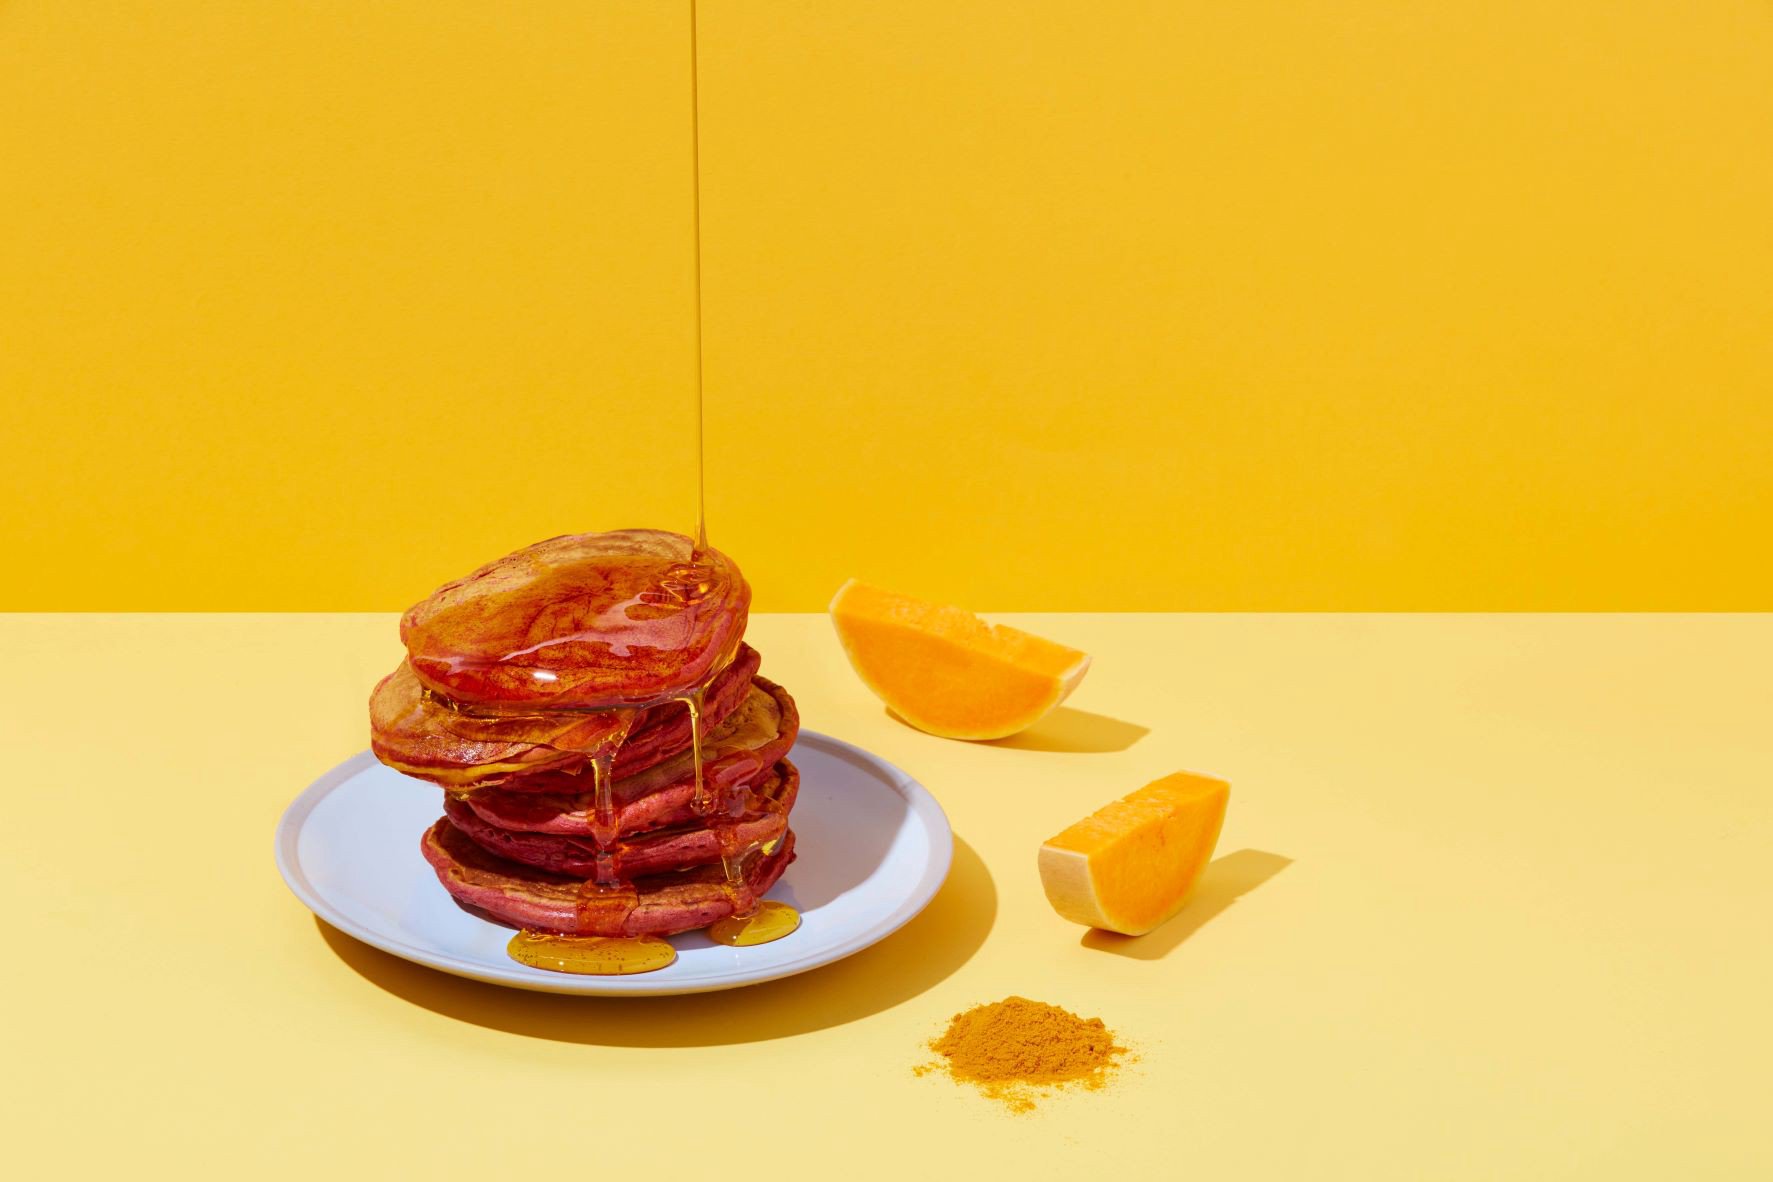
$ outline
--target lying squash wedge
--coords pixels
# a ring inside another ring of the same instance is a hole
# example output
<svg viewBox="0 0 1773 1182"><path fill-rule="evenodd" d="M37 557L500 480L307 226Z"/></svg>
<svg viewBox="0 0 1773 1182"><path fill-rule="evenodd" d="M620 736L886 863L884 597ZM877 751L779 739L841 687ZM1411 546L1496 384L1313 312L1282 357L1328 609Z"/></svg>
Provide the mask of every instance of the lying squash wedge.
<svg viewBox="0 0 1773 1182"><path fill-rule="evenodd" d="M1068 696L1086 673L1091 658L1085 653L1004 625L990 625L962 608L934 604L879 589L851 580L838 590L829 609L842 646L862 681L904 721L930 734L959 739L981 740L1006 737L1032 726Z"/></svg>

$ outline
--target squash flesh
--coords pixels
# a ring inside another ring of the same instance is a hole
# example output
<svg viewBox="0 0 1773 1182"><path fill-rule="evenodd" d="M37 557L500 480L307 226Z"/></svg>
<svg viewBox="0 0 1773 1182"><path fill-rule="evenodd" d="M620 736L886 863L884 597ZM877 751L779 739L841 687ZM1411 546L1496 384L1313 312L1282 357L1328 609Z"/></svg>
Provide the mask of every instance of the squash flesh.
<svg viewBox="0 0 1773 1182"><path fill-rule="evenodd" d="M1060 915L1077 923L1131 935L1142 935L1162 925L1182 908L1215 849L1230 791L1225 781L1187 773L1175 773L1101 808L1042 844L1039 860L1040 875L1050 903Z"/></svg>
<svg viewBox="0 0 1773 1182"><path fill-rule="evenodd" d="M1032 726L1069 695L1089 668L1088 655L1010 626L989 624L961 608L930 603L851 581L834 598L829 610L844 650L862 681L902 719L921 730L944 737L980 740L1006 737Z"/></svg>

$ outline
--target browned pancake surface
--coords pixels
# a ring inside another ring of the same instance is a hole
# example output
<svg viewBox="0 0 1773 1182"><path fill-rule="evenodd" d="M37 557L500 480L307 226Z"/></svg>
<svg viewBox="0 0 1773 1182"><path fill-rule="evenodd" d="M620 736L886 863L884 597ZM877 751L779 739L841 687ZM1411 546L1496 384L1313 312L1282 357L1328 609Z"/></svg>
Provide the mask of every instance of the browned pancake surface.
<svg viewBox="0 0 1773 1182"><path fill-rule="evenodd" d="M510 709L646 705L704 683L736 649L746 624L750 590L735 564L718 550L697 547L685 536L655 529L561 536L521 549L441 588L405 613L400 626L412 670L424 685L459 703Z"/></svg>
<svg viewBox="0 0 1773 1182"><path fill-rule="evenodd" d="M667 935L702 928L729 916L750 911L793 859L794 834L788 830L773 854L754 856L746 865L742 883L729 885L719 865L635 879L630 889L600 895L581 881L495 857L443 818L422 837L421 851L453 898L477 914L511 926L562 934L614 936Z"/></svg>
<svg viewBox="0 0 1773 1182"><path fill-rule="evenodd" d="M736 794L728 809L683 827L655 830L616 842L607 850L616 876L629 878L711 863L769 845L784 834L799 785L798 771L790 761L783 760ZM596 872L599 850L589 838L508 830L487 823L464 802L448 798L445 814L455 827L493 855L572 877L590 877Z"/></svg>
<svg viewBox="0 0 1773 1182"><path fill-rule="evenodd" d="M719 810L728 795L753 780L786 756L798 733L798 713L792 698L784 688L760 676L753 679L744 703L703 743L703 781ZM595 802L589 773L571 774L542 772L499 787L475 791L467 797L466 804L488 824L504 829L575 836L591 835ZM617 833L624 834L694 821L695 773L692 753L685 751L639 774L615 780L612 789L618 817Z"/></svg>

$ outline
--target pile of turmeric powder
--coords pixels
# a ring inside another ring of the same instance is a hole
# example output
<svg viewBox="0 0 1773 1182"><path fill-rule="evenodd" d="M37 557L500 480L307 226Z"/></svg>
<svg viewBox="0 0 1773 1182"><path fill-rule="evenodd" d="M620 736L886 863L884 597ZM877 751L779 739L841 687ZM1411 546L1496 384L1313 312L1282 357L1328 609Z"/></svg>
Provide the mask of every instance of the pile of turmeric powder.
<svg viewBox="0 0 1773 1182"><path fill-rule="evenodd" d="M1063 1008L1013 995L999 1002L976 1006L952 1017L946 1032L928 1045L940 1058L915 1069L918 1075L944 1069L954 1080L976 1086L987 1097L1017 1112L1029 1112L1048 1090L1070 1086L1094 1090L1102 1087L1127 1051L1099 1018L1085 1019Z"/></svg>

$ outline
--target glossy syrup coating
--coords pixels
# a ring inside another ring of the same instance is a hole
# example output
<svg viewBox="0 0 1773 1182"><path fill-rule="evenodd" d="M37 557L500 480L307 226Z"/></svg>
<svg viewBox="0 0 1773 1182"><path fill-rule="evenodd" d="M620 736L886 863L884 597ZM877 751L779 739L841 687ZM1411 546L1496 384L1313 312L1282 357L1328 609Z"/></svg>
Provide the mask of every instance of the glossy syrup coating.
<svg viewBox="0 0 1773 1182"><path fill-rule="evenodd" d="M457 829L492 855L571 877L595 878L599 856L609 855L617 878L625 879L739 858L778 839L785 833L799 787L798 770L786 758L722 801L719 810L690 824L620 835L605 848L590 838L507 829L490 824L462 800L446 800L445 815Z"/></svg>
<svg viewBox="0 0 1773 1182"><path fill-rule="evenodd" d="M687 749L641 773L617 780L611 785L618 835L692 822L709 811L694 808L699 789L704 789L715 807L788 754L799 731L798 710L786 689L759 676L749 689L747 701L703 742L704 772L699 778ZM523 778L533 782L524 792L492 787L465 795L466 804L489 824L505 829L573 836L593 835L594 781L590 775L544 772Z"/></svg>
<svg viewBox="0 0 1773 1182"><path fill-rule="evenodd" d="M459 711L425 688L405 662L375 687L370 706L372 748L380 761L402 772L457 791L507 784L514 789L547 790L548 781L537 776L540 771L578 772L586 767L590 753L604 748L625 723L620 710L580 711L487 716ZM690 745L691 725L688 708L680 699L651 706L642 713L614 757L612 773L619 779L646 770ZM761 660L756 650L742 644L736 657L715 678L706 692L702 722L709 730L717 727L743 703Z"/></svg>
<svg viewBox="0 0 1773 1182"><path fill-rule="evenodd" d="M447 814L420 843L443 885L467 910L526 929L511 941L510 956L535 968L600 974L654 971L676 956L657 936L737 919L730 943L758 943L788 934L791 909L774 907L767 924L757 915L761 896L795 855L787 821L799 778L785 756L798 724L791 696L755 674L758 657L742 645L750 592L735 565L720 552L665 531L632 530L554 538L516 552L438 590L401 619L408 661L376 690L371 711L378 757L447 787ZM494 823L481 810L514 814L515 829Z"/></svg>
<svg viewBox="0 0 1773 1182"><path fill-rule="evenodd" d="M402 617L401 634L413 672L425 686L469 711L492 713L651 705L701 687L736 654L747 620L750 591L736 565L717 549L697 547L687 535L639 529L558 537L521 549L437 590Z"/></svg>

